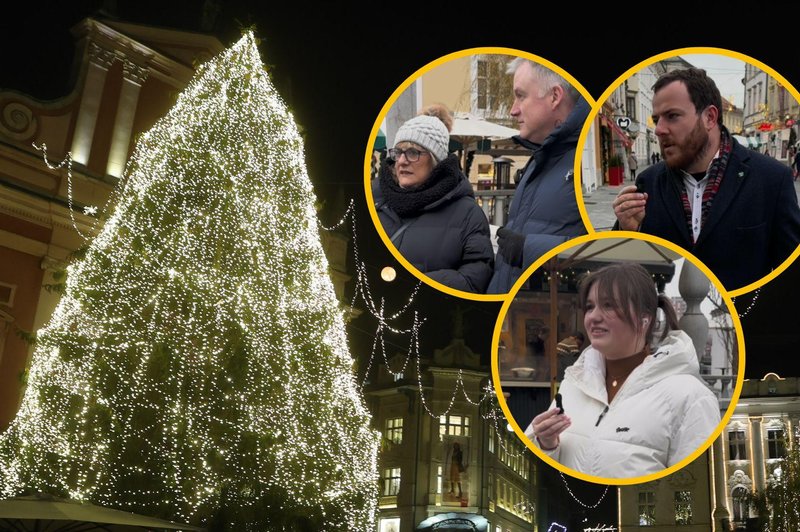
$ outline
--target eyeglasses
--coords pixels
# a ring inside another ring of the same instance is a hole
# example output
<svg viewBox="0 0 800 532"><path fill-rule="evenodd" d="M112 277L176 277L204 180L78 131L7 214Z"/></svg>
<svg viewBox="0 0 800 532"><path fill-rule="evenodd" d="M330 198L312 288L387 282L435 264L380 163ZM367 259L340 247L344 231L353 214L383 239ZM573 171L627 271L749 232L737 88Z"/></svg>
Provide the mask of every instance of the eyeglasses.
<svg viewBox="0 0 800 532"><path fill-rule="evenodd" d="M388 151L389 157L395 160L395 161L399 160L400 156L405 155L408 162L415 162L419 160L421 155L425 154L429 154L429 152L424 150L419 150L415 148L409 148L405 150L400 149L396 148L393 148Z"/></svg>

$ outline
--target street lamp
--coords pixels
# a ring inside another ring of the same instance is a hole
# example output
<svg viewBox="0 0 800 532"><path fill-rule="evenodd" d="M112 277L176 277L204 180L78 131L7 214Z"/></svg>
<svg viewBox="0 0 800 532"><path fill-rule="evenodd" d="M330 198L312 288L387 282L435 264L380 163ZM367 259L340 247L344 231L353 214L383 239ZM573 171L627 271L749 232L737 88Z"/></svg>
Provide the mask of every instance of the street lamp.
<svg viewBox="0 0 800 532"><path fill-rule="evenodd" d="M394 268L390 266L385 266L381 271L380 275L383 280L387 282L391 282L395 280L396 276L396 272Z"/></svg>

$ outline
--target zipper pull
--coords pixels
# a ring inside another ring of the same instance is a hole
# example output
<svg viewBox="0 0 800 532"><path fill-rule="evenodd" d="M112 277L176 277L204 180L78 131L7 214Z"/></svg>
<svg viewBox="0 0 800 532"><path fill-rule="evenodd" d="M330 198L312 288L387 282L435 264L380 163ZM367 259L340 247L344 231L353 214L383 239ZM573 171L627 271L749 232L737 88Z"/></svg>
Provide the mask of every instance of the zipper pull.
<svg viewBox="0 0 800 532"><path fill-rule="evenodd" d="M607 412L609 408L609 407L607 404L604 409L601 414L600 414L596 423L595 426L598 426L600 422L604 416Z"/></svg>

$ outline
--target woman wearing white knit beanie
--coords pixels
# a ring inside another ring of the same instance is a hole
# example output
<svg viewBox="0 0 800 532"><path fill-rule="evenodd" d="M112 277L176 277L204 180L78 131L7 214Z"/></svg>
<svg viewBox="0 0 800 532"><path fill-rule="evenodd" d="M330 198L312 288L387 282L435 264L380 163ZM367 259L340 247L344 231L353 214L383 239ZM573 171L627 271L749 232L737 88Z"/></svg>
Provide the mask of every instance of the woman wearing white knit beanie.
<svg viewBox="0 0 800 532"><path fill-rule="evenodd" d="M435 105L424 109L420 115L409 120L400 127L395 137L395 143L372 186L377 213L383 227L400 253L418 269L432 279L452 288L469 292L484 293L491 278L493 265L493 253L489 235L489 225L484 213L476 203L471 185L461 170L457 156L449 155L449 131L452 126L452 118L445 106Z"/></svg>

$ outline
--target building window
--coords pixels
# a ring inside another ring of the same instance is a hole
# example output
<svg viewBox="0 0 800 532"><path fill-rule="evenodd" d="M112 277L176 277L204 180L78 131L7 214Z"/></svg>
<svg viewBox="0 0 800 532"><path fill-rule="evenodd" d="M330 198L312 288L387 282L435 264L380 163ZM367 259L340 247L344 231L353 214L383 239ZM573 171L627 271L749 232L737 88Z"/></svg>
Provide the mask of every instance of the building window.
<svg viewBox="0 0 800 532"><path fill-rule="evenodd" d="M690 491L676 491L674 495L675 513L675 525L692 525L692 507L691 509L692 496Z"/></svg>
<svg viewBox="0 0 800 532"><path fill-rule="evenodd" d="M395 517L393 518L384 518L380 519L380 525L379 532L399 532L401 523L399 517Z"/></svg>
<svg viewBox="0 0 800 532"><path fill-rule="evenodd" d="M529 478L530 461L528 457L526 455L523 459L523 463L522 470L520 473L522 477L526 480Z"/></svg>
<svg viewBox="0 0 800 532"><path fill-rule="evenodd" d="M437 486L436 493L441 495L442 491L442 480L443 468L440 464L437 468Z"/></svg>
<svg viewBox="0 0 800 532"><path fill-rule="evenodd" d="M440 418L440 436L448 435L455 436L470 436L470 421L468 416L454 415L442 415Z"/></svg>
<svg viewBox="0 0 800 532"><path fill-rule="evenodd" d="M767 432L768 454L768 458L773 459L780 458L784 458L786 454L784 437L784 433L783 429L768 429Z"/></svg>
<svg viewBox="0 0 800 532"><path fill-rule="evenodd" d="M745 432L742 430L734 430L729 432L729 460L747 460L745 438Z"/></svg>
<svg viewBox="0 0 800 532"><path fill-rule="evenodd" d="M476 109L492 111L498 106L497 92L504 87L502 80L505 75L505 63L495 61L485 60L478 60L476 66Z"/></svg>
<svg viewBox="0 0 800 532"><path fill-rule="evenodd" d="M487 109L489 80L489 62L480 60L477 63L477 76L476 80L477 94L477 99L476 104L478 109Z"/></svg>
<svg viewBox="0 0 800 532"><path fill-rule="evenodd" d="M402 443L403 427L403 418L391 418L386 420L386 431L385 435L386 439L396 444Z"/></svg>
<svg viewBox="0 0 800 532"><path fill-rule="evenodd" d="M655 501L654 492L650 491L646 491L644 492L639 492L638 497L639 526L653 526L655 523Z"/></svg>
<svg viewBox="0 0 800 532"><path fill-rule="evenodd" d="M383 470L383 496L388 496L397 495L399 491L400 483L401 470L398 466L397 468L388 468Z"/></svg>
<svg viewBox="0 0 800 532"><path fill-rule="evenodd" d="M15 291L16 291L16 285L8 284L0 281L0 304L5 305L9 307L13 307Z"/></svg>
<svg viewBox="0 0 800 532"><path fill-rule="evenodd" d="M495 451L495 430L494 426L490 425L488 433L489 433L488 445L488 449L490 453L494 453Z"/></svg>
<svg viewBox="0 0 800 532"><path fill-rule="evenodd" d="M626 107L627 115L632 121L636 121L636 111L635 98L627 97L626 100Z"/></svg>
<svg viewBox="0 0 800 532"><path fill-rule="evenodd" d="M733 513L734 522L739 523L744 523L749 514L747 500L747 490L741 486L734 489L732 493Z"/></svg>

